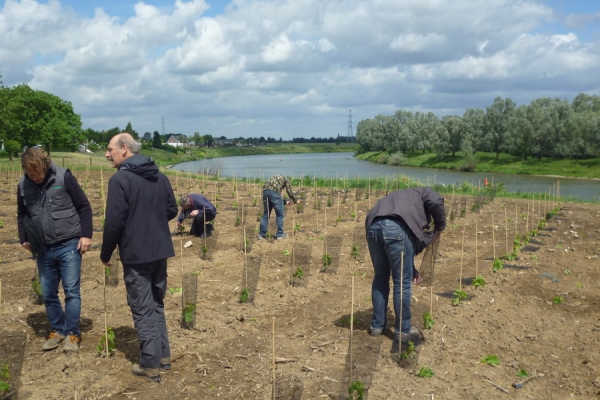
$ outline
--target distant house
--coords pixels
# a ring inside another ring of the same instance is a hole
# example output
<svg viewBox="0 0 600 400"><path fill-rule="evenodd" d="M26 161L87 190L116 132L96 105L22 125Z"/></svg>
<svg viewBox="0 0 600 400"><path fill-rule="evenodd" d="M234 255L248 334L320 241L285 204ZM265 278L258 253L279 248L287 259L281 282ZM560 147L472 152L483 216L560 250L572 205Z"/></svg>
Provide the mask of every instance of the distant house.
<svg viewBox="0 0 600 400"><path fill-rule="evenodd" d="M166 144L167 144L174 147L183 147L183 143L178 140L174 135L169 135L171 136L167 139Z"/></svg>

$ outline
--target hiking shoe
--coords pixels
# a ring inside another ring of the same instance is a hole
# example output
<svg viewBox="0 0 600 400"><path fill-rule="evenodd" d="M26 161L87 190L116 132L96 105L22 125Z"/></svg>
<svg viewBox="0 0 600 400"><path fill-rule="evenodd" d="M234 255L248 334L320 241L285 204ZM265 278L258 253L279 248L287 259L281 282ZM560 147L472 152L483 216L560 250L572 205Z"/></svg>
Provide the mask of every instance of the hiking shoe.
<svg viewBox="0 0 600 400"><path fill-rule="evenodd" d="M396 333L395 338L396 341L400 341L402 343L407 343L411 341L415 342L419 337L420 333L417 327L412 326L410 329L409 333Z"/></svg>
<svg viewBox="0 0 600 400"><path fill-rule="evenodd" d="M81 338L77 337L78 336L72 334L68 334L66 338L64 343L63 350L65 352L78 352L79 350L79 344L81 340Z"/></svg>
<svg viewBox="0 0 600 400"><path fill-rule="evenodd" d="M166 358L161 358L160 363L160 367L158 368L162 371L169 371L171 368L171 361L169 357L164 357Z"/></svg>
<svg viewBox="0 0 600 400"><path fill-rule="evenodd" d="M280 236L276 237L276 240L281 240L287 238L288 236L287 234L283 233L282 236Z"/></svg>
<svg viewBox="0 0 600 400"><path fill-rule="evenodd" d="M42 349L43 351L47 351L51 350L56 349L59 345L65 338L64 336L55 331L52 331L49 335L48 340L43 344Z"/></svg>
<svg viewBox="0 0 600 400"><path fill-rule="evenodd" d="M159 368L146 368L137 363L132 365L131 371L134 375L139 376L145 377L153 382L160 382L161 378L160 376L160 372Z"/></svg>
<svg viewBox="0 0 600 400"><path fill-rule="evenodd" d="M383 331L379 329L371 329L370 334L370 336L375 337L381 336Z"/></svg>
<svg viewBox="0 0 600 400"><path fill-rule="evenodd" d="M257 238L257 240L260 240L258 241L265 239L265 236L259 234Z"/></svg>

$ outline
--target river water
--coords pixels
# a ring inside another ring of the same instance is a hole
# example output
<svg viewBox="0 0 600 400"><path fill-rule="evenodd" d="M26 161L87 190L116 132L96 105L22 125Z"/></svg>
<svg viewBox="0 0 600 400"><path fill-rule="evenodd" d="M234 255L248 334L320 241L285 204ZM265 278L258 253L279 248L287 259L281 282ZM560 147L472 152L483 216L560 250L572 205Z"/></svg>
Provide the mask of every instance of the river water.
<svg viewBox="0 0 600 400"><path fill-rule="evenodd" d="M589 201L600 201L600 180L524 175L512 175L493 173L464 172L426 168L382 165L354 158L352 153L310 153L308 154L286 154L224 157L178 164L173 169L196 172L212 165L219 165L222 176L236 177L265 178L278 174L296 177L307 176L349 178L385 177L406 176L412 180L430 184L438 183L451 184L470 182L477 185L485 179L493 183L502 182L510 192L541 193L549 191L557 181L560 181L560 193L562 198L574 198Z"/></svg>

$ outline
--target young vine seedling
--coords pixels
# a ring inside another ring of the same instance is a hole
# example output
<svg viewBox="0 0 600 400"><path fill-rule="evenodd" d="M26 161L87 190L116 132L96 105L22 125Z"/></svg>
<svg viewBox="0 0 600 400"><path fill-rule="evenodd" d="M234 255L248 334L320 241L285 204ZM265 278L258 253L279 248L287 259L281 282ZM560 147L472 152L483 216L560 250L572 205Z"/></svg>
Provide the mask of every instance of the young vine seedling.
<svg viewBox="0 0 600 400"><path fill-rule="evenodd" d="M423 315L423 320L424 328L427 329L432 329L435 323L430 313L426 311Z"/></svg>
<svg viewBox="0 0 600 400"><path fill-rule="evenodd" d="M348 388L349 400L363 400L365 392L365 388L363 383L359 380L355 380Z"/></svg>
<svg viewBox="0 0 600 400"><path fill-rule="evenodd" d="M477 288L485 286L486 282L484 278L480 275L473 279L472 283L475 288Z"/></svg>
<svg viewBox="0 0 600 400"><path fill-rule="evenodd" d="M242 303L246 303L248 300L249 296L249 292L247 288L244 288L241 292L239 302Z"/></svg>
<svg viewBox="0 0 600 400"><path fill-rule="evenodd" d="M492 268L494 272L496 272L501 269L503 268L503 264L500 258L495 258L493 263L493 267Z"/></svg>
<svg viewBox="0 0 600 400"><path fill-rule="evenodd" d="M421 367L420 371L418 372L418 376L423 378L427 378L435 376L431 368L427 367Z"/></svg>
<svg viewBox="0 0 600 400"><path fill-rule="evenodd" d="M484 363L488 365L499 365L500 362L498 357L495 355L489 354L491 355L488 355L481 360L481 363Z"/></svg>

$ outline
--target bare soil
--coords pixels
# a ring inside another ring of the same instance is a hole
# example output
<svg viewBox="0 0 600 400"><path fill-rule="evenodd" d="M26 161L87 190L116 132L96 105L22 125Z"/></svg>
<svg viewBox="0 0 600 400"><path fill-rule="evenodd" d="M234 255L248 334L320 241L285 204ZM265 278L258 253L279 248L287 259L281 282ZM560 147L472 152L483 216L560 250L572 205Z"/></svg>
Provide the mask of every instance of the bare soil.
<svg viewBox="0 0 600 400"><path fill-rule="evenodd" d="M152 383L130 373L130 366L138 359L139 349L121 276L116 286L104 284L104 269L99 259L102 219L101 177L99 172L75 171L95 211L93 249L84 256L82 276L82 345L78 354L63 354L61 349L44 353L40 349L49 331L43 306L29 301L35 263L18 243L15 193L19 175L7 172L0 177L5 189L0 190L0 255L1 302L0 307L0 362L9 366L11 390L0 399L243 399L270 399L273 395L273 377L277 399L347 399L350 382L361 381L367 390L364 399L537 399L596 398L600 393L599 246L600 238L598 205L561 203L559 211L519 253L517 260L505 261L502 269L492 272L493 258L511 252L516 231L520 234L530 231L544 213L556 205L521 200L495 199L476 213L470 212L475 196L446 197L448 212L455 201L466 202L466 214L449 221L438 250L433 286L420 285L413 288L413 324L421 328L422 339L408 359L401 360L391 332L377 338L370 337L372 265L364 241L364 215L374 201L385 194L350 193L330 196L330 190L320 189L317 211L313 188L301 188L306 200L301 214L294 205L288 209L284 227L290 237L280 241L256 240L260 207L260 188L240 183L235 194L232 182L219 182L218 213L213 234L208 240L177 234L171 222L177 256L169 261L169 289L165 302L172 353L172 370L163 374L161 383ZM170 176L176 193L203 192L211 199L215 196L216 183L174 174ZM197 288L194 328L182 329L182 287L187 288L186 299ZM96 349L104 331L105 320L115 333L116 350L108 358L99 356ZM433 328L423 329L423 312L432 310ZM452 300L458 288L469 296L453 307ZM472 283L477 273L487 281L484 287L475 288ZM517 388L512 385L527 378L517 376L522 369L532 378ZM498 366L481 362L490 355L498 356ZM423 366L431 369L433 377L418 377ZM323 253L331 255L331 264L323 271ZM248 302L240 303L242 289L248 288ZM300 227L293 238L291 234L296 224ZM244 255L244 230L248 238ZM105 188L110 172L103 175ZM244 204L244 216L237 208ZM350 214L356 210L357 222Z"/></svg>

